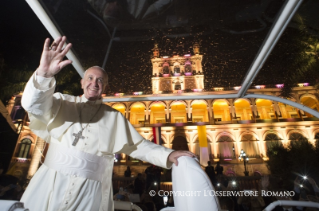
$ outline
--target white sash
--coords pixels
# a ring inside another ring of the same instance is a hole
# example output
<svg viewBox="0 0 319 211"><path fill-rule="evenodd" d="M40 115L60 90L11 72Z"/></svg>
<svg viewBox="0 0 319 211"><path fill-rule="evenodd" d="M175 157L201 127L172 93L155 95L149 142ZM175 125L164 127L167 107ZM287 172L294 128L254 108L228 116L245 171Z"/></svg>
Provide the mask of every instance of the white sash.
<svg viewBox="0 0 319 211"><path fill-rule="evenodd" d="M70 148L65 147L51 142L44 163L47 167L55 170L67 175L71 175L89 179L101 182L103 177L104 172L107 164L107 158L102 156L98 156Z"/></svg>

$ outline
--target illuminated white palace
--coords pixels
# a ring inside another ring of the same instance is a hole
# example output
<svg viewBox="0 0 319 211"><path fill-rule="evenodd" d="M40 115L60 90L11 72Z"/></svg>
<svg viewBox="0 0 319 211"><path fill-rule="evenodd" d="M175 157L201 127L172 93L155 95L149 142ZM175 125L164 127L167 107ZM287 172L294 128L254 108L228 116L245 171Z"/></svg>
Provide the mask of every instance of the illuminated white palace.
<svg viewBox="0 0 319 211"><path fill-rule="evenodd" d="M248 167L249 175L260 174L269 174L266 164L267 160L267 151L272 144L281 143L285 146L291 141L306 138L313 143L319 138L319 125L318 119L303 111L285 104L264 99L257 99L253 98L245 99L174 100L162 101L114 102L123 97L123 93L118 93L112 96L103 97L107 104L121 112L134 126L139 133L148 140L153 140L152 127L161 127L161 138L165 147L176 149L190 150L201 157L198 129L198 125L205 125L207 144L208 159L214 164L218 161L224 166L224 174L231 176L236 175L240 176L244 175L243 162L238 159L241 150L245 151L249 159ZM204 77L202 67L202 61L203 55L200 55L199 45L195 43L193 47L194 55L174 56L161 56L158 47L154 46L152 63L153 67L152 87L153 95L144 95L140 92L130 93L131 98L153 96L178 96L183 95L188 96L226 94L236 93L241 87L235 87L231 90L226 90L222 87L214 87L212 92L204 92ZM26 175L31 178L39 166L39 162L46 152L40 153L44 147L44 142L30 131L26 123L21 131L12 160L11 173L18 176ZM305 83L301 83L293 89L291 100L302 104L318 111L319 107L319 97L317 89ZM115 174L122 175L126 165L132 165L136 172L143 172L142 162L129 158L124 155L116 155L117 160L114 170ZM283 84L277 84L276 86L270 87L263 85L252 87L247 91L251 93L278 96ZM17 112L20 108L19 102L20 94L8 104L8 109L14 120ZM201 164L206 165L207 161L201 158Z"/></svg>

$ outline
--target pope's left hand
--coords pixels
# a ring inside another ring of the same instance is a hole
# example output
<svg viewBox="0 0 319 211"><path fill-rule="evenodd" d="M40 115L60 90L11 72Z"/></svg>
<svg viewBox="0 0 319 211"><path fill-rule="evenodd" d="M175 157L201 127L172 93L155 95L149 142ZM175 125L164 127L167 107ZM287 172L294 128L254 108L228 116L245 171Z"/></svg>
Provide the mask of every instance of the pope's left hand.
<svg viewBox="0 0 319 211"><path fill-rule="evenodd" d="M195 157L196 157L196 155L189 151L185 151L179 150L178 151L174 151L171 153L170 154L168 158L169 161L173 163L175 163L176 166L178 166L178 161L177 159L182 156Z"/></svg>

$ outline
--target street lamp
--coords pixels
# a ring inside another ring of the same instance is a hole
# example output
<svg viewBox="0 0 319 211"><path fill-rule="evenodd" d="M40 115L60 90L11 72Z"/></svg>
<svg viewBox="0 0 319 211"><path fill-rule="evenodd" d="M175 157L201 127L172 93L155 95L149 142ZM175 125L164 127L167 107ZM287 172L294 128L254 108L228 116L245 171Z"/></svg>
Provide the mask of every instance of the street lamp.
<svg viewBox="0 0 319 211"><path fill-rule="evenodd" d="M240 162L243 158L244 163L244 167L245 171L244 172L245 176L250 176L248 175L249 173L246 168L246 163L250 162L249 161L249 159L245 152L242 150L241 151L239 157Z"/></svg>

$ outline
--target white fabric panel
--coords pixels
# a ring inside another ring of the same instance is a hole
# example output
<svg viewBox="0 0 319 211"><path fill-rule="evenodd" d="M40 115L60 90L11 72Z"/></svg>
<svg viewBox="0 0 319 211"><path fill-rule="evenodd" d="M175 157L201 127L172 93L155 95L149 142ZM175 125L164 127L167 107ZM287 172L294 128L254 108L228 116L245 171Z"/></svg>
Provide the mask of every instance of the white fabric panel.
<svg viewBox="0 0 319 211"><path fill-rule="evenodd" d="M205 211L205 210L209 211L218 210L218 206L219 207L217 198L209 195L208 193L214 189L207 175L201 168L197 161L193 158L185 156L178 158L178 166L173 165L172 173L173 191L180 191L182 194L174 196L175 210L178 211L191 211L198 210ZM189 194L186 197L185 193L193 193L193 196ZM197 196L194 196L195 192L197 193Z"/></svg>
<svg viewBox="0 0 319 211"><path fill-rule="evenodd" d="M0 205L1 211L29 211L29 209L24 208L24 204L20 202L16 201L8 200L0 200Z"/></svg>
<svg viewBox="0 0 319 211"><path fill-rule="evenodd" d="M161 211L175 211L176 210L175 207L167 207L160 210Z"/></svg>

